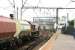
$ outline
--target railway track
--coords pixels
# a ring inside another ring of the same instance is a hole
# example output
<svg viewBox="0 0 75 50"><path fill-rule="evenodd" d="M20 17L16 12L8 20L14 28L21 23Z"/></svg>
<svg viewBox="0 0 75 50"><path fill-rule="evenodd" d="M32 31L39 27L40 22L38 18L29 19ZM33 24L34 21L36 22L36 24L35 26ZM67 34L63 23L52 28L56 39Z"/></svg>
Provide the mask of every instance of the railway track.
<svg viewBox="0 0 75 50"><path fill-rule="evenodd" d="M47 40L51 38L52 34L49 38L42 38L44 37L35 38L35 40L34 40L29 43L25 45L20 48L16 49L19 50L32 50L37 46L44 41L46 42Z"/></svg>
<svg viewBox="0 0 75 50"><path fill-rule="evenodd" d="M30 43L27 44L22 47L17 49L18 50L31 50L44 40L45 39L39 38L35 38L35 40L30 42Z"/></svg>
<svg viewBox="0 0 75 50"><path fill-rule="evenodd" d="M46 41L51 38L50 38L52 35L50 35L50 36L49 35L48 36L40 36L36 38L32 38L31 40L26 40L24 39L25 37L22 38L22 39L16 39L15 44L14 41L12 41L11 45L9 45L10 41L8 41L8 43L6 43L6 45L4 45L4 48L2 48L1 50L31 50L34 49L35 47L38 46L40 43L42 43L43 41ZM18 41L16 42L16 41ZM49 36L49 37L48 36ZM18 42L18 43L17 42ZM8 45L7 45L8 44ZM9 46L9 47L8 47Z"/></svg>

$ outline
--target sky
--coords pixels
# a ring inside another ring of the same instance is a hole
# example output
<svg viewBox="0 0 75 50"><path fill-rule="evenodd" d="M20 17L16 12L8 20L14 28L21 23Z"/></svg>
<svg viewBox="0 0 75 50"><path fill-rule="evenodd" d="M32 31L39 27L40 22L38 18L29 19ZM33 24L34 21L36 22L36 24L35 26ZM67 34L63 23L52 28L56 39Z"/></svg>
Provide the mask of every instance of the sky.
<svg viewBox="0 0 75 50"><path fill-rule="evenodd" d="M26 1L25 6L39 6L39 7L68 7L68 8L75 8L75 2L72 2L71 0L23 0L23 1ZM56 14L55 14L55 10L44 10L43 8L41 11L40 9L34 9L34 10L33 9L29 9L27 10L26 8L24 13L23 13L23 17L22 17L23 19L32 20L32 17L50 17L50 16L53 16L54 17ZM12 6L11 3L13 3L13 0L10 0L8 1L8 0L0 0L0 15L6 16L6 17L9 17L9 15L10 13L14 13L14 10ZM66 15L68 13L69 14L69 18L70 20L74 19L75 17L74 17L75 15L74 15L75 14L75 10L61 10L59 12L60 15L59 15L60 18L61 16L68 16ZM22 5L22 2L21 2L22 0L15 0L16 7L19 7L20 8L22 7L21 5ZM9 1L11 1L9 2ZM10 3L10 2L12 2ZM45 12L44 11L45 11Z"/></svg>

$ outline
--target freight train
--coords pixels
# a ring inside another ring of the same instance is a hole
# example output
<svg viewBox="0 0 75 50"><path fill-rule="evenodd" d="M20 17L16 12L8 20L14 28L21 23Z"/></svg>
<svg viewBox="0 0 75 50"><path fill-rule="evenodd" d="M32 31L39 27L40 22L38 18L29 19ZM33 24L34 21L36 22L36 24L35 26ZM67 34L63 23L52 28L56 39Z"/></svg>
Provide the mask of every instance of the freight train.
<svg viewBox="0 0 75 50"><path fill-rule="evenodd" d="M14 49L17 46L18 47L25 43L25 41L31 41L31 40L35 40L36 38L39 38L42 35L42 36L48 35L47 38L50 35L49 32L50 32L50 30L52 30L52 32L55 32L55 31L53 31L54 28L53 29L50 29L48 30L46 29L46 27L41 26L38 24L37 23L34 23L26 20L15 20L12 14L10 14L10 18L8 18L4 16L0 16L0 48L1 50L11 50ZM43 27L43 28L42 27ZM46 30L47 30L47 31ZM45 34L44 34L45 33Z"/></svg>
<svg viewBox="0 0 75 50"><path fill-rule="evenodd" d="M31 40L35 38L39 37L39 25L34 23L29 22L31 21L23 20L25 21L18 20L14 20L11 15L11 18L3 17L5 16L0 16L0 49L3 50L8 50L9 47L9 50L12 50L10 49L16 46L16 45L20 45L21 44L26 40Z"/></svg>

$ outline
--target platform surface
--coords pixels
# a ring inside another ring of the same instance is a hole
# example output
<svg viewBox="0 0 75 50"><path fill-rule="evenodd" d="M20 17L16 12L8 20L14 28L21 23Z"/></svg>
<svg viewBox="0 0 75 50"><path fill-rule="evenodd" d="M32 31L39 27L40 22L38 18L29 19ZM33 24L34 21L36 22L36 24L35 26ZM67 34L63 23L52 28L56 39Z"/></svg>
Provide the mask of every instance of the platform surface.
<svg viewBox="0 0 75 50"><path fill-rule="evenodd" d="M42 47L41 46L39 50L75 50L75 39L73 35L65 35L60 33L56 33L56 35L55 35L49 40L47 41L49 42L45 43Z"/></svg>
<svg viewBox="0 0 75 50"><path fill-rule="evenodd" d="M54 43L54 46L52 50L75 50L75 40L73 36L72 35L68 35L60 34L57 39Z"/></svg>
<svg viewBox="0 0 75 50"><path fill-rule="evenodd" d="M57 38L59 34L60 33L54 33L54 35L45 43L42 47L41 46L39 50L52 50L52 49L54 45L54 43Z"/></svg>

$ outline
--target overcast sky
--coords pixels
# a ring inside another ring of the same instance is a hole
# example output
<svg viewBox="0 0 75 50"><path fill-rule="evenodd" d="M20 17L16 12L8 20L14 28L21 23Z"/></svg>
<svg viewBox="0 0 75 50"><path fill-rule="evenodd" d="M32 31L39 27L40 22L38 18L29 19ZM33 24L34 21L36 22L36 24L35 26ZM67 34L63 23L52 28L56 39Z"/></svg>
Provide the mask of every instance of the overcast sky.
<svg viewBox="0 0 75 50"><path fill-rule="evenodd" d="M27 0L27 1L25 5L26 6L33 6L46 7L66 7L73 8L71 7L75 8L75 2L71 2L71 0ZM25 12L23 14L24 17L22 18L27 18L28 20L32 20L31 17L35 17L39 16L40 17L45 17L43 16L47 17L51 16L55 16L55 10L45 10L46 12L45 14L43 9L42 8L41 13L39 9L35 10L28 9L30 10L25 10ZM6 16L9 17L9 14L14 12L12 11L14 10L12 6L9 2L8 0L0 0L0 15ZM74 16L75 12L75 10L60 10L60 16L59 14L60 18L62 16L66 16L66 13L69 13L69 19L74 19L75 14ZM16 7L19 7L20 8L22 3L21 0L15 0ZM13 3L13 0L10 0L11 3ZM26 0L22 0L25 1L26 1Z"/></svg>

